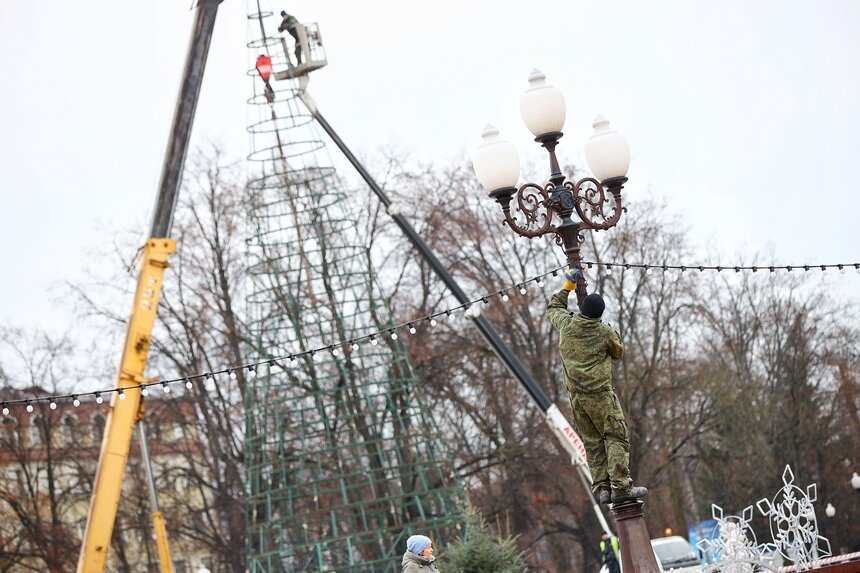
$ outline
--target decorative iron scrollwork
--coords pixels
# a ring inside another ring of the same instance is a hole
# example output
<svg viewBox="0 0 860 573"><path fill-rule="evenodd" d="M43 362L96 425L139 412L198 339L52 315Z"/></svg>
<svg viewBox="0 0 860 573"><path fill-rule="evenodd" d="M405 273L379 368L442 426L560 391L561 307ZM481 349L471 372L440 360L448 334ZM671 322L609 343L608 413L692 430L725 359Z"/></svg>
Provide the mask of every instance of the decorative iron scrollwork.
<svg viewBox="0 0 860 573"><path fill-rule="evenodd" d="M515 191L517 202L517 211L525 217L525 222L522 226L510 209L510 197L497 199L502 205L505 216L505 220L510 227L520 235L531 238L541 236L554 230L554 225L552 221L554 212L548 205L550 200L549 187L544 187L531 183L526 183Z"/></svg>
<svg viewBox="0 0 860 573"><path fill-rule="evenodd" d="M553 221L556 216L564 222L575 212L581 221L580 229L606 230L614 226L619 220L624 209L620 195L621 185L605 186L595 179L588 177L575 182L565 181L561 187L555 187L552 183L542 186L532 183L526 183L518 189L510 188L509 192L495 197L502 206L507 224L521 236L531 238L557 232L557 228ZM516 210L512 211L510 203L516 195ZM556 243L563 247L563 242L557 234ZM518 220L518 213L525 219L522 223ZM582 241L581 233L577 240Z"/></svg>
<svg viewBox="0 0 860 573"><path fill-rule="evenodd" d="M576 213L583 223L582 229L606 230L614 226L620 218L622 211L620 192L604 186L594 178L588 177L575 182L565 181L564 186L569 189L574 197L574 202Z"/></svg>

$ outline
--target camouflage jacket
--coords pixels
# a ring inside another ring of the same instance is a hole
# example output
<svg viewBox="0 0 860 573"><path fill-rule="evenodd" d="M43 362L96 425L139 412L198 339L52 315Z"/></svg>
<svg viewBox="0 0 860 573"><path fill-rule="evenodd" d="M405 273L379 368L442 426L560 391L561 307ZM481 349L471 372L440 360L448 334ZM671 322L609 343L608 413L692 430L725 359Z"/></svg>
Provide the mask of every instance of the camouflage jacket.
<svg viewBox="0 0 860 573"><path fill-rule="evenodd" d="M563 290L552 296L545 313L550 321L560 334L559 350L562 358L565 380L565 386L572 395L578 392L593 393L611 389L611 360L620 358L623 353L623 345L617 332L609 325L600 320L586 317L580 313L574 314L568 311L568 302L569 292Z"/></svg>

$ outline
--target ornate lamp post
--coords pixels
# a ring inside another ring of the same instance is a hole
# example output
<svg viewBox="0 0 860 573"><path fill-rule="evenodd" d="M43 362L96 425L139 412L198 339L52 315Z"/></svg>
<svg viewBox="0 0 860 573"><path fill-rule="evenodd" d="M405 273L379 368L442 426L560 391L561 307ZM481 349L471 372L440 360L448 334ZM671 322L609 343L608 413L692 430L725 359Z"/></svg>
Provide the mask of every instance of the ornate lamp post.
<svg viewBox="0 0 860 573"><path fill-rule="evenodd" d="M473 154L472 161L475 172L482 185L501 206L508 226L521 236L532 238L552 233L556 234L556 243L563 246L569 267L581 269L580 246L583 230L607 230L617 223L624 209L621 194L630 162L629 147L625 137L609 128L609 121L598 115L593 124L595 130L585 147L586 162L594 176L569 182L561 172L555 151L562 134L566 112L564 98L559 90L547 84L543 73L534 69L529 78L530 86L520 100L520 110L526 126L549 154L551 175L545 185L526 183L517 188L520 168L517 151L513 145L499 138L497 129L488 125L482 133L483 141ZM612 508L620 540L622 569L629 573L659 573L644 517L642 499L613 504ZM586 295L587 284L581 271L576 286L577 301L580 306ZM521 222L513 215L511 205L515 196L517 208L525 219Z"/></svg>
<svg viewBox="0 0 860 573"><path fill-rule="evenodd" d="M583 230L607 230L617 224L623 210L621 191L625 183L630 160L629 146L624 136L609 128L609 121L598 115L593 124L595 130L585 147L586 160L594 177L586 177L577 181L569 181L561 172L555 151L562 134L566 112L564 97L558 89L546 83L544 74L534 69L529 78L530 85L520 100L521 114L527 127L549 154L551 175L547 184L526 183L518 188L519 160L516 149L513 145L499 138L497 129L488 124L482 133L483 142L473 153L473 168L482 185L501 206L508 226L521 236L532 238L551 233L556 234L556 243L563 246L569 267L581 269L580 246ZM586 295L587 284L581 272L576 291L579 305ZM511 203L516 196L516 208L525 218L521 223L512 212Z"/></svg>

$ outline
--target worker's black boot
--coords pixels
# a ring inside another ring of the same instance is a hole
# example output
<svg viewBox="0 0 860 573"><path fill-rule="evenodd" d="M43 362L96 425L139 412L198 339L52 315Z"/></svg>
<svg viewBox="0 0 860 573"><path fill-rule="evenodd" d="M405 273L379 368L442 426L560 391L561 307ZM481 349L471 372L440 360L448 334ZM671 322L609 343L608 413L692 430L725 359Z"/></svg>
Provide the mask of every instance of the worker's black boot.
<svg viewBox="0 0 860 573"><path fill-rule="evenodd" d="M609 505L611 498L611 491L609 487L602 487L598 489L597 496L598 501L600 504Z"/></svg>
<svg viewBox="0 0 860 573"><path fill-rule="evenodd" d="M622 503L626 501L630 501L643 498L647 496L648 492L647 488L639 486L633 486L631 485L627 487L619 489L613 488L611 494L611 499L612 503Z"/></svg>

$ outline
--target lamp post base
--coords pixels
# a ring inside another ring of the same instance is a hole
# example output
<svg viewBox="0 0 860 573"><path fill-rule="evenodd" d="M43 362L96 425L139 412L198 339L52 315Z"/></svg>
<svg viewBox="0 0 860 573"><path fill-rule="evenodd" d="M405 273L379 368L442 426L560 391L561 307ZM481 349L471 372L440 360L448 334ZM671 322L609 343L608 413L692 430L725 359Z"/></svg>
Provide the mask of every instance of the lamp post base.
<svg viewBox="0 0 860 573"><path fill-rule="evenodd" d="M620 547L622 569L624 573L661 573L650 542L650 538L645 521L643 508L645 503L640 500L633 500L627 502L613 504L610 508L615 518Z"/></svg>

